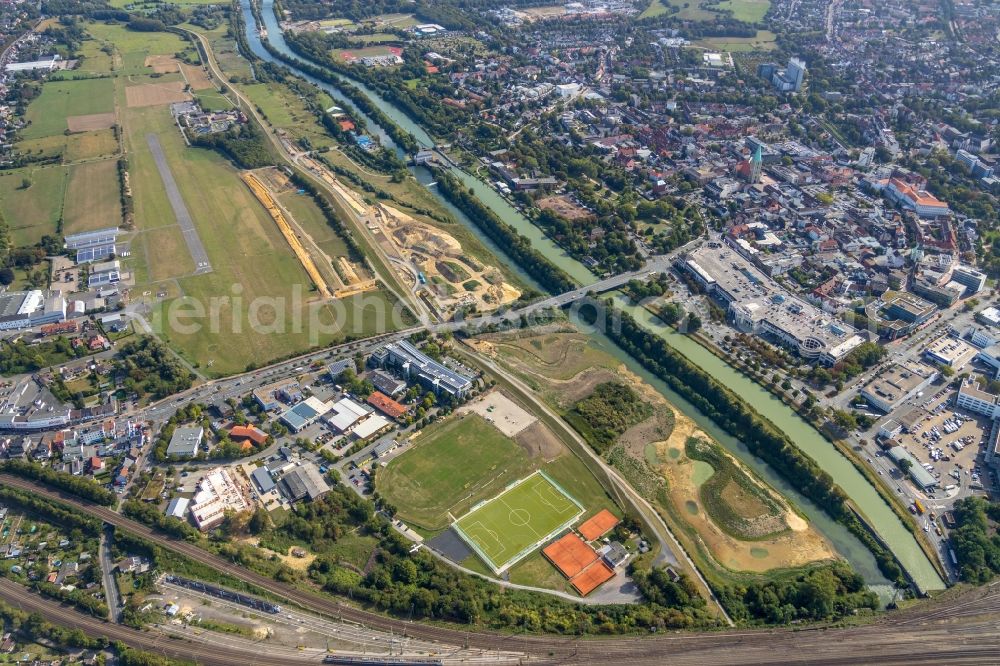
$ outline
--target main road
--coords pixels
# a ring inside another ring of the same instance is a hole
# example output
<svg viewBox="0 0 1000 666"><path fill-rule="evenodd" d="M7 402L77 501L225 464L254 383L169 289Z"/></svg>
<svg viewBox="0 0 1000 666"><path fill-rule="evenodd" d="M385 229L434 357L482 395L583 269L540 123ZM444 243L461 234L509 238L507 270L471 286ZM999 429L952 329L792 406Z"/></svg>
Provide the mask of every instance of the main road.
<svg viewBox="0 0 1000 666"><path fill-rule="evenodd" d="M465 630L455 625L425 624L399 620L339 602L327 596L284 584L239 566L187 542L163 535L104 507L17 477L0 473L0 483L68 504L79 510L242 581L262 589L322 616L350 620L376 628L447 646L466 646L485 650L522 652L534 663L604 663L618 661L634 664L887 664L1000 664L1000 623L995 622L1000 609L1000 589L991 586L948 595L946 600L930 601L903 612L891 613L872 625L847 628L791 630L737 630L703 633L673 632L647 637L636 636L584 639L561 636L524 636ZM278 664L260 652L254 657L202 645L174 643L87 617L24 593L22 589L0 579L0 595L16 605L38 610L55 622L124 641L141 648L181 656L181 649L200 663L215 664L249 663Z"/></svg>

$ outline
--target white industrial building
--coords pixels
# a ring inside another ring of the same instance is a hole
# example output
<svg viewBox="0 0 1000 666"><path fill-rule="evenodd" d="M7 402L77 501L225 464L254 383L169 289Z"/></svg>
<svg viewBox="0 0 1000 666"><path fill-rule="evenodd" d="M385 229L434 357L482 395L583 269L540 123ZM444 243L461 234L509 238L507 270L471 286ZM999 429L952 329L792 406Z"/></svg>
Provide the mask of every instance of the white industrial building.
<svg viewBox="0 0 1000 666"><path fill-rule="evenodd" d="M29 291L11 291L0 294L0 330L8 330L33 327L44 324L64 321L66 317L66 300L57 293L47 295L38 289Z"/></svg>

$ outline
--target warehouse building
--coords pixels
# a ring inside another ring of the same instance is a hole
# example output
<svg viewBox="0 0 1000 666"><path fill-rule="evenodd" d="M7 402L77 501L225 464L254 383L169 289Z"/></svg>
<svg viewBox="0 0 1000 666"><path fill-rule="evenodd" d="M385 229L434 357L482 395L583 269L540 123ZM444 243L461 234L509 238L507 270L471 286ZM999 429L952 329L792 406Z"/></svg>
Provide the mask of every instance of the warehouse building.
<svg viewBox="0 0 1000 666"><path fill-rule="evenodd" d="M39 290L30 291L10 291L0 294L0 330L11 330L31 327L60 322L66 320L66 301L59 293L46 294Z"/></svg>
<svg viewBox="0 0 1000 666"><path fill-rule="evenodd" d="M166 451L168 456L185 457L189 458L195 456L202 441L204 436L204 429L199 426L195 427L179 427L175 429L172 435Z"/></svg>
<svg viewBox="0 0 1000 666"><path fill-rule="evenodd" d="M917 484L924 492L934 489L938 484L938 480L917 461L907 450L900 446L896 446L889 449L888 454L891 459L898 465L904 460L909 461L907 473L916 485Z"/></svg>
<svg viewBox="0 0 1000 666"><path fill-rule="evenodd" d="M308 464L292 469L282 477L279 483L279 488L282 493L289 501L294 502L307 498L311 501L320 498L329 491L329 487L321 474L314 465Z"/></svg>
<svg viewBox="0 0 1000 666"><path fill-rule="evenodd" d="M280 417L281 421L287 425L294 434L307 427L329 411L329 406L314 396L310 396L284 412Z"/></svg>

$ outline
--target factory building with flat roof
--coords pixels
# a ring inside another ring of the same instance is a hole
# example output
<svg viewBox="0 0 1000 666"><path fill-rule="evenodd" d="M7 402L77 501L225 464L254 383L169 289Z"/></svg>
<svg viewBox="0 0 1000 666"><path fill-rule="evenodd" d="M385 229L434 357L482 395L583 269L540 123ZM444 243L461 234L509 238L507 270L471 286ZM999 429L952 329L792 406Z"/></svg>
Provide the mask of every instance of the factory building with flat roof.
<svg viewBox="0 0 1000 666"><path fill-rule="evenodd" d="M887 413L892 411L905 402L923 390L935 380L939 373L936 369L921 363L895 363L879 373L874 377L862 388L860 395L874 407Z"/></svg>
<svg viewBox="0 0 1000 666"><path fill-rule="evenodd" d="M61 322L66 319L66 301L62 296L56 293L47 295L38 289L29 291L10 291L0 294L0 330L9 330L34 327L46 324Z"/></svg>

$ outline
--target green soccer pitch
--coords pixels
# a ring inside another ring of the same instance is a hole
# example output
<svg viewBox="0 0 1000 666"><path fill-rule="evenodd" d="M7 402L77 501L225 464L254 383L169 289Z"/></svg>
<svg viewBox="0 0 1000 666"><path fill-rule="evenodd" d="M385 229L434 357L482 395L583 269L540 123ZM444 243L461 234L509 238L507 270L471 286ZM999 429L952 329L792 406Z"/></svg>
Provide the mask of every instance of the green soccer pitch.
<svg viewBox="0 0 1000 666"><path fill-rule="evenodd" d="M513 484L497 496L478 505L454 523L453 528L495 573L499 574L534 551L560 532L575 523L583 513L583 507L557 484L541 471L535 473Z"/></svg>

